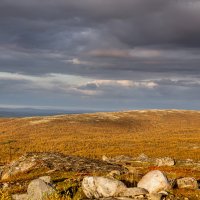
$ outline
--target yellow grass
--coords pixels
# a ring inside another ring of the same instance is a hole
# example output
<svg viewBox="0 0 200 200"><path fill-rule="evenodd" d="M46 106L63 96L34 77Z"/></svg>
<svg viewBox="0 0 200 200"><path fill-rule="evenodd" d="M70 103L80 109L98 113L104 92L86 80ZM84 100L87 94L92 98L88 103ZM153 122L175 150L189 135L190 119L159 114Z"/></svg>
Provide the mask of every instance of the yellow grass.
<svg viewBox="0 0 200 200"><path fill-rule="evenodd" d="M63 154L77 155L89 157L100 157L104 154L108 156L121 155L125 155L136 156L142 152L152 157L169 156L179 159L185 159L189 158L199 160L200 158L200 112L195 111L159 110L151 110L149 111L136 111L109 113L82 114L41 117L19 118L0 118L0 142L5 142L9 140L16 140L16 142L11 143L12 159L15 159L27 152L34 151L55 151L65 153ZM9 144L0 145L0 162L4 163L9 161Z"/></svg>

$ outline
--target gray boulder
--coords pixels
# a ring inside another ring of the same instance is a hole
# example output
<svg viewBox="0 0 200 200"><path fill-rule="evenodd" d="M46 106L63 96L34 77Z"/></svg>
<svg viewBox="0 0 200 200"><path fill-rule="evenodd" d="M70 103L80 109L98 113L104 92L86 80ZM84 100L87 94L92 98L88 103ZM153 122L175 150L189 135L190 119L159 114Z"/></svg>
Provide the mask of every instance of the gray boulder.
<svg viewBox="0 0 200 200"><path fill-rule="evenodd" d="M41 200L45 199L48 195L50 195L55 192L54 188L50 185L48 184L44 181L40 179L36 179L32 181L31 181L29 185L28 184L28 188L27 190L28 196L30 200Z"/></svg>
<svg viewBox="0 0 200 200"><path fill-rule="evenodd" d="M160 191L167 190L171 188L171 187L167 178L162 172L158 170L154 170L149 172L144 176L143 177L139 182L137 186L141 188L147 189L146 190L150 193L158 193Z"/></svg>
<svg viewBox="0 0 200 200"><path fill-rule="evenodd" d="M97 198L95 199L106 197L112 197L119 196L119 194L123 192L126 188L125 184L120 181L114 179L101 177L92 177L87 176L89 177L85 177L82 182L82 187L83 191L88 198Z"/></svg>
<svg viewBox="0 0 200 200"><path fill-rule="evenodd" d="M156 165L159 166L174 166L175 164L175 160L169 157L164 157L162 158L157 158L155 162Z"/></svg>
<svg viewBox="0 0 200 200"><path fill-rule="evenodd" d="M43 200L50 195L55 192L54 188L50 185L51 181L51 177L49 176L44 176L30 182L28 186L27 193L25 194L18 194L12 195L12 199L15 200Z"/></svg>
<svg viewBox="0 0 200 200"><path fill-rule="evenodd" d="M177 179L177 184L178 188L193 189L198 189L198 183L196 179L191 177L184 177L186 178Z"/></svg>

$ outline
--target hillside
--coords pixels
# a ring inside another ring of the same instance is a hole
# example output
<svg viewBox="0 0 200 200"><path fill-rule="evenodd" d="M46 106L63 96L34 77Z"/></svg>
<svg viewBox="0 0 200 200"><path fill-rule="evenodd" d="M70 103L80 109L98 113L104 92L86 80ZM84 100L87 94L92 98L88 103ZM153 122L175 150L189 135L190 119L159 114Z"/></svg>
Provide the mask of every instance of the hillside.
<svg viewBox="0 0 200 200"><path fill-rule="evenodd" d="M35 152L33 151L48 152L50 151L63 153L67 155L75 155L93 158L99 158L104 154L108 156L125 155L135 156L144 153L151 157L170 156L176 159L189 159L200 160L200 111L168 110L145 110L143 111L130 111L106 113L79 114L50 116L42 117L8 118L0 118L0 140L3 143L0 147L1 163L7 162L11 159L17 158L27 152ZM11 158L9 153L11 149Z"/></svg>

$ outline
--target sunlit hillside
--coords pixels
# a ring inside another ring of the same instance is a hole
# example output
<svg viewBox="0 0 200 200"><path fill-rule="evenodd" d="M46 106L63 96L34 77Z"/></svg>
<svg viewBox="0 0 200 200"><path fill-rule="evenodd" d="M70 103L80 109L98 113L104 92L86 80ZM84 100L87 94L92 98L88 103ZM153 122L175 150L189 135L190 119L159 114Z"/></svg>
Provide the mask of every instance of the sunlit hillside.
<svg viewBox="0 0 200 200"><path fill-rule="evenodd" d="M131 111L107 113L83 114L65 115L41 117L15 118L0 118L0 162L3 163L16 158L22 155L26 152L39 151L54 151L61 152L65 154L86 156L87 157L100 157L103 155L129 155L136 156L142 152L152 157L165 156L169 156L180 159L200 159L200 111L159 110L145 110L143 111Z"/></svg>

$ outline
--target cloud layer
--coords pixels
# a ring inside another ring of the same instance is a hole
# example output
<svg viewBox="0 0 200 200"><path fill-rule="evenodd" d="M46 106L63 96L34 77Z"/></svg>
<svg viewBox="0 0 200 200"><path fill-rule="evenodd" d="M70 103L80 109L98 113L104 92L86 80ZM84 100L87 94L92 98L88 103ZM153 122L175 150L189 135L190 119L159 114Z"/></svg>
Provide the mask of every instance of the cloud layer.
<svg viewBox="0 0 200 200"><path fill-rule="evenodd" d="M43 105L47 103L52 106L58 104L65 106L96 107L121 109L125 107L130 108L171 107L192 108L199 109L199 105L200 55L200 2L196 0L153 0L149 1L145 0L47 0L40 1L36 0L2 0L0 6L0 89L1 95L0 104L20 104Z"/></svg>

